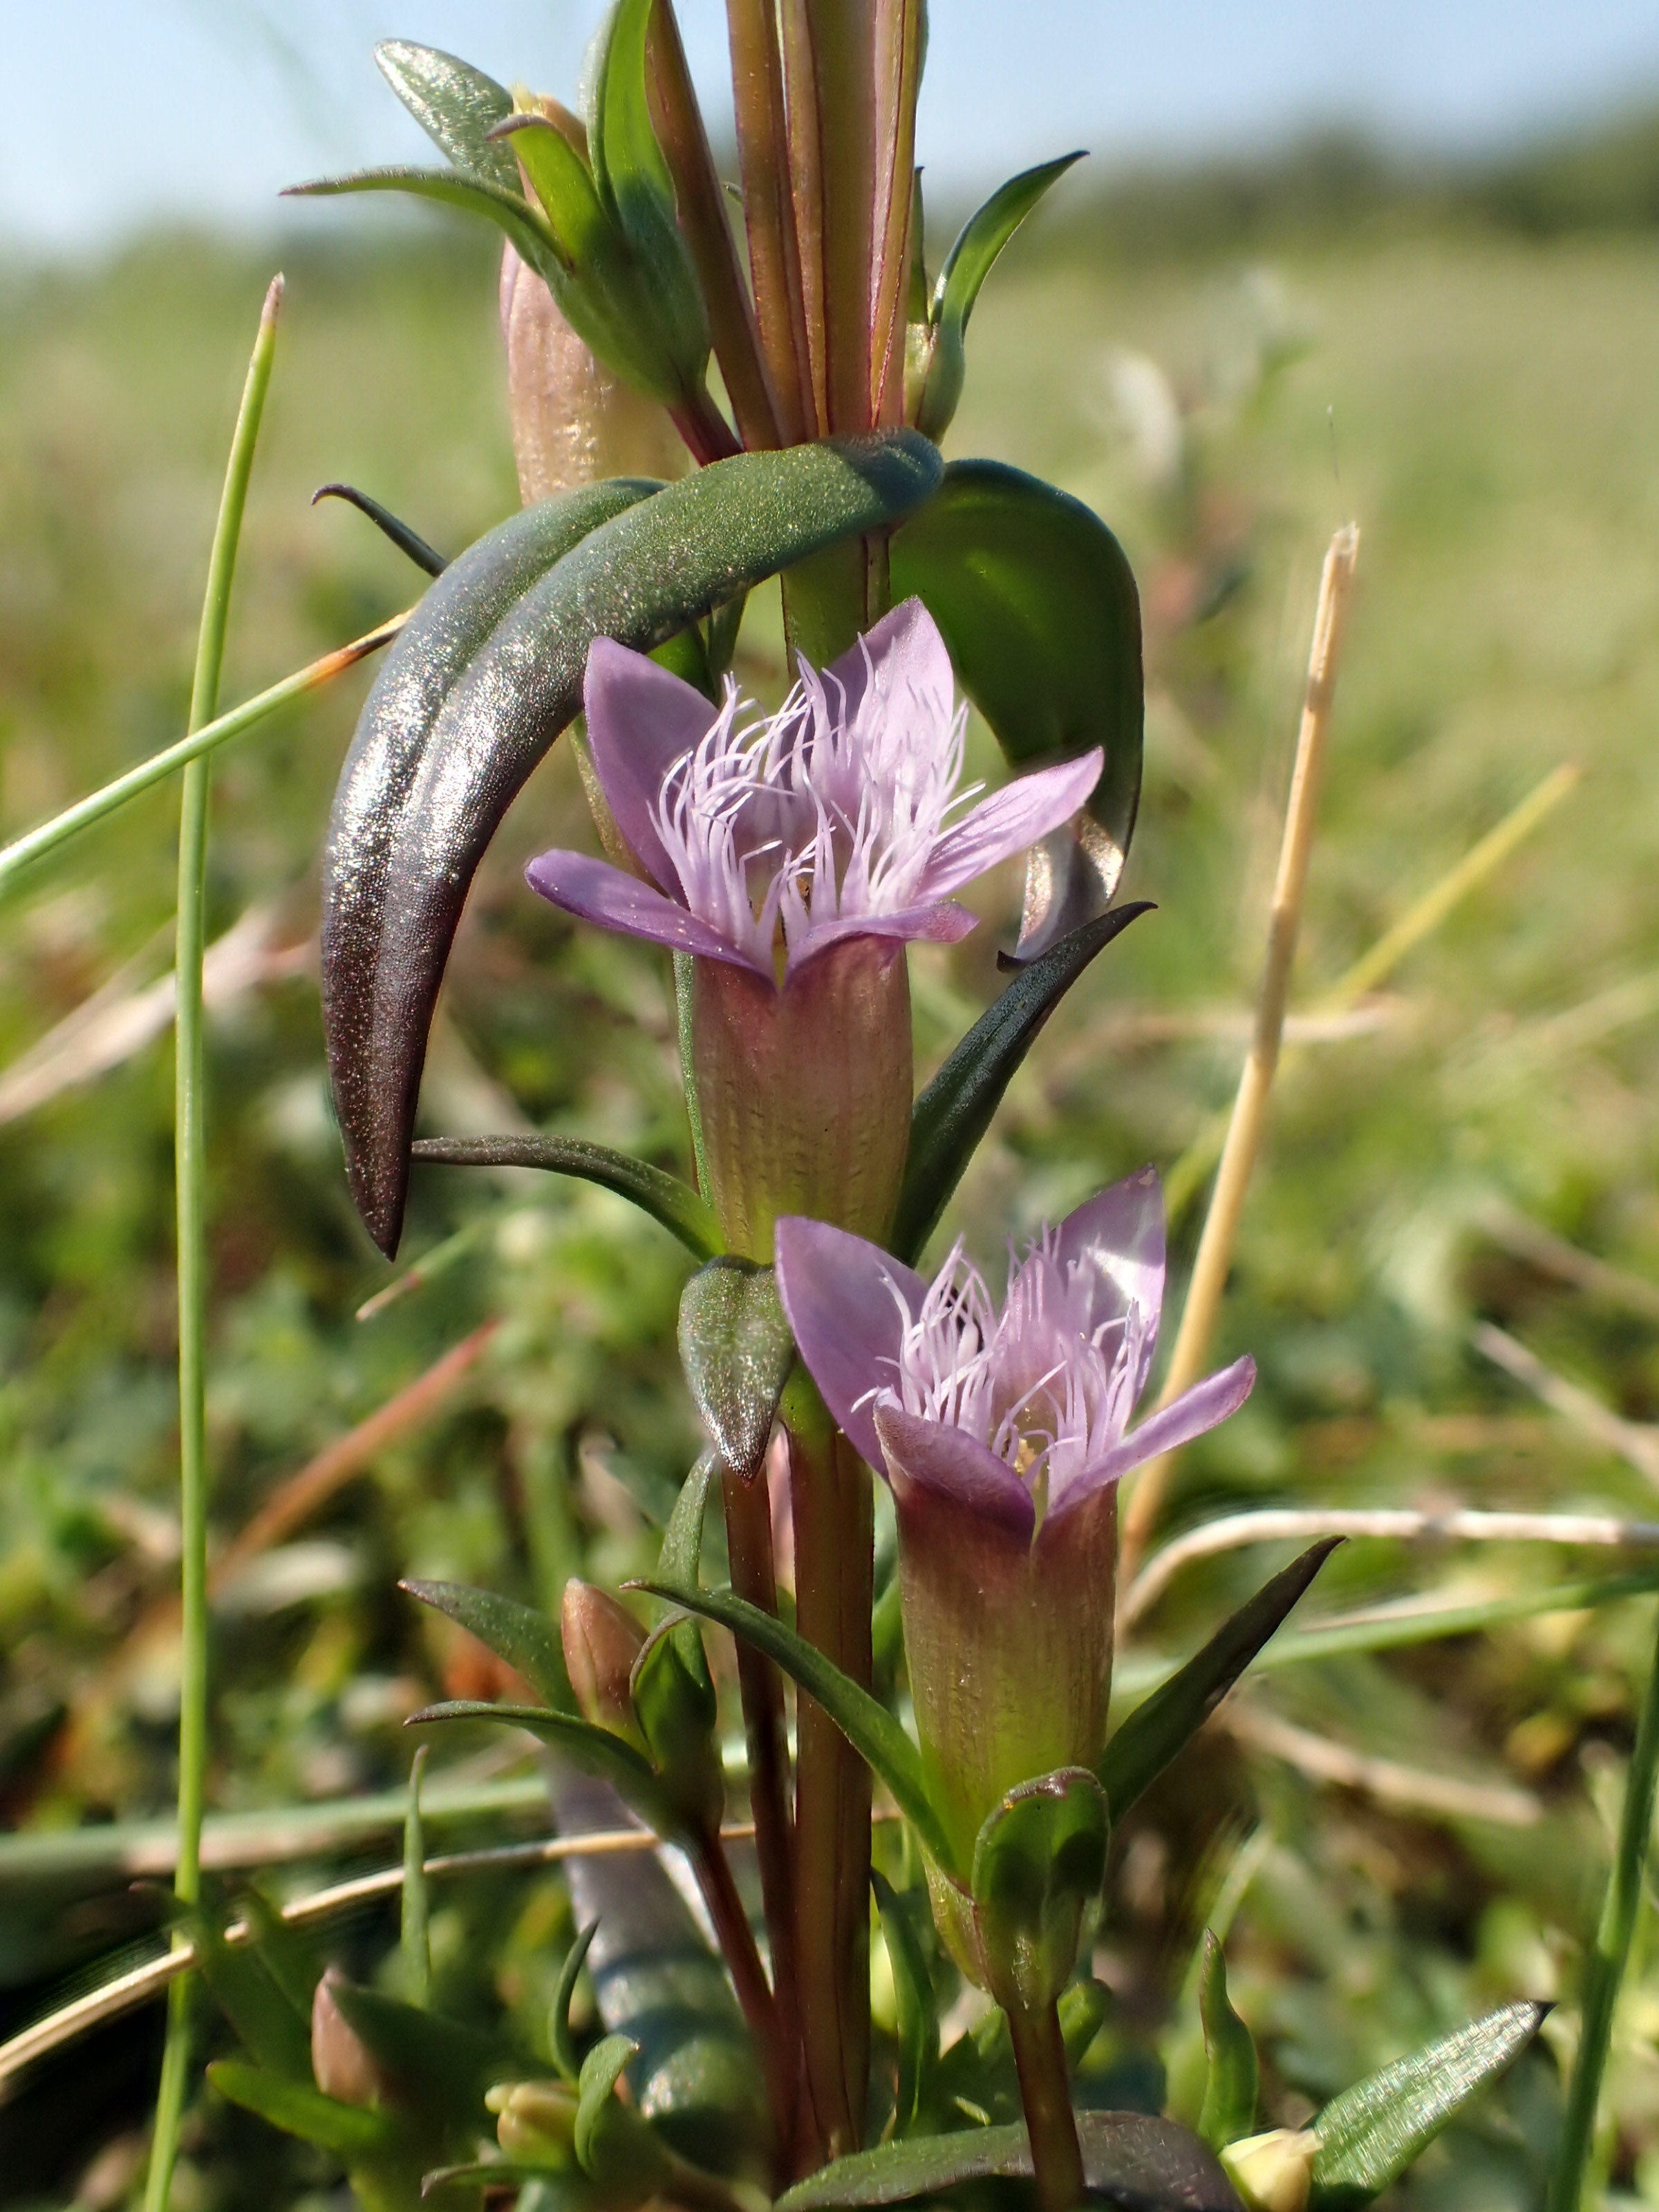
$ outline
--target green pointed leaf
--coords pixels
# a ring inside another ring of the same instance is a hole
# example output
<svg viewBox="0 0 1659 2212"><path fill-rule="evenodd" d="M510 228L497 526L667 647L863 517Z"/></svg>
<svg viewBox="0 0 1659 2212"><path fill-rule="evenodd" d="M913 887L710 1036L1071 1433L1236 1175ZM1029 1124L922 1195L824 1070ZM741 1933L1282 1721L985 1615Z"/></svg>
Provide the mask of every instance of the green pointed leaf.
<svg viewBox="0 0 1659 2212"><path fill-rule="evenodd" d="M932 2196L962 2182L1030 2176L1031 2166L1024 2125L1013 2124L895 2142L836 2160L786 2191L777 2201L774 2212L841 2212L841 2208L882 2206ZM1240 2212L1239 2199L1207 2145L1174 2123L1128 2112L1080 2112L1076 2116L1085 2177L1091 2194L1132 2212Z"/></svg>
<svg viewBox="0 0 1659 2212"><path fill-rule="evenodd" d="M256 1885L238 1894L237 1907L253 1931L253 1945L267 1971L298 2016L308 2025L316 1987L322 1977L323 1964L304 1929L284 1919L281 1912Z"/></svg>
<svg viewBox="0 0 1659 2212"><path fill-rule="evenodd" d="M1108 1987L1092 1978L1084 1978L1068 1986L1059 1999L1058 2017L1068 2067L1073 2072L1079 2066L1112 2011L1114 2000Z"/></svg>
<svg viewBox="0 0 1659 2212"><path fill-rule="evenodd" d="M714 1259L689 1280L681 1298L678 1340L684 1374L702 1417L722 1462L745 1480L753 1480L763 1462L779 1401L795 1360L794 1344L780 1302L773 1268L732 1255Z"/></svg>
<svg viewBox="0 0 1659 2212"><path fill-rule="evenodd" d="M672 2162L666 2150L636 2107L622 2103L613 2092L624 2069L639 2054L640 2045L626 2035L611 2034L589 2051L581 2069L574 2146L580 2166L597 2181L606 2197L635 2203L662 2190L669 2180Z"/></svg>
<svg viewBox="0 0 1659 2212"><path fill-rule="evenodd" d="M955 416L965 380L965 330L983 283L1005 246L1054 182L1084 155L1077 151L1019 173L1000 187L963 226L940 270L929 313L932 359L915 419L925 434L939 441Z"/></svg>
<svg viewBox="0 0 1659 2212"><path fill-rule="evenodd" d="M513 111L513 98L507 89L454 55L404 40L383 40L375 49L376 64L409 112L456 167L507 191L517 192L520 175L510 152L489 138L491 129Z"/></svg>
<svg viewBox="0 0 1659 2212"><path fill-rule="evenodd" d="M578 1979L599 1924L596 1918L581 1929L566 1954L550 2010L549 2030L550 2051L557 2071L564 2081L574 2085L579 2079L580 2068L570 2023L569 2012Z"/></svg>
<svg viewBox="0 0 1659 2212"><path fill-rule="evenodd" d="M322 967L331 1085L356 1204L382 1250L394 1252L400 1231L410 1139L428 1030L456 925L477 863L512 799L579 708L588 649L599 634L647 651L773 574L832 544L885 527L931 496L942 474L938 450L910 431L894 431L717 461L615 515L501 605L496 544L511 523L449 564L393 645L365 707L336 795L325 872ZM477 589L495 592L484 622L472 605Z"/></svg>
<svg viewBox="0 0 1659 2212"><path fill-rule="evenodd" d="M611 1190L629 1200L677 1237L698 1259L707 1261L721 1252L722 1242L714 1213L684 1180L609 1147L574 1139L516 1134L499 1137L422 1139L410 1146L410 1158L428 1164L455 1166L525 1167L573 1176Z"/></svg>
<svg viewBox="0 0 1659 2212"><path fill-rule="evenodd" d="M665 1530L659 1554L658 1571L660 1580L685 1587L696 1587L700 1571L704 1526L708 1500L719 1468L714 1455L706 1453L698 1459L681 1490Z"/></svg>
<svg viewBox="0 0 1659 2212"><path fill-rule="evenodd" d="M896 1257L914 1264L939 1218L969 1162L988 1130L1009 1084L1058 1002L1098 953L1150 906L1145 902L1115 908L1079 927L1024 967L957 1045L915 1103L904 1179L889 1246Z"/></svg>
<svg viewBox="0 0 1659 2212"><path fill-rule="evenodd" d="M645 275L666 348L690 384L701 383L710 348L709 324L698 279L678 221L672 179L652 124L647 90L647 38L654 0L618 0L609 26L596 76L590 137L595 182Z"/></svg>
<svg viewBox="0 0 1659 2212"><path fill-rule="evenodd" d="M429 1935L429 1901L425 1865L426 1850L422 1807L422 1788L429 1748L422 1744L416 1752L411 1765L404 1841L404 1880L401 1895L400 1942L406 1992L410 2001L423 2009L430 2004L431 1968Z"/></svg>
<svg viewBox="0 0 1659 2212"><path fill-rule="evenodd" d="M885 1786L932 1856L945 1873L956 1875L955 1856L948 1834L928 1796L921 1753L895 1718L813 1646L774 1617L725 1590L708 1593L643 1580L632 1585L726 1627L769 1656L820 1705Z"/></svg>
<svg viewBox="0 0 1659 2212"><path fill-rule="evenodd" d="M1510 2064L1536 2033L1550 2008L1524 2001L1509 2005L1393 2063L1331 2100L1311 2124L1319 2145L1313 2169L1313 2204L1322 2212L1340 2212L1368 2203L1401 2174L1453 2116Z"/></svg>
<svg viewBox="0 0 1659 2212"><path fill-rule="evenodd" d="M555 235L544 218L517 190L459 170L430 170L397 166L315 179L287 188L283 196L320 198L389 191L423 198L483 217L503 232L526 264L550 284L558 283L563 273Z"/></svg>
<svg viewBox="0 0 1659 2212"><path fill-rule="evenodd" d="M661 1836L674 1838L684 1832L684 1819L665 1796L657 1775L643 1755L622 1738L576 1717L553 1710L471 1701L450 1701L428 1707L410 1717L408 1726L453 1721L485 1721L520 1728L545 1742L584 1772L610 1784L641 1819Z"/></svg>
<svg viewBox="0 0 1659 2212"><path fill-rule="evenodd" d="M558 1711L574 1714L575 1709L557 1629L540 1611L490 1592L456 1583L404 1579L398 1588L453 1620L509 1665Z"/></svg>
<svg viewBox="0 0 1659 2212"><path fill-rule="evenodd" d="M1036 478L994 461L953 462L937 497L895 537L890 555L893 598L920 595L939 623L963 688L990 726L1012 766L1022 769L1074 756L1098 744L1104 750L1103 773L1076 829L1056 831L1036 848L1028 864L1025 917L1018 951L1029 958L1106 908L1115 889L1133 832L1140 788L1144 706L1139 597L1127 561L1113 533L1087 506Z"/></svg>
<svg viewBox="0 0 1659 2212"><path fill-rule="evenodd" d="M186 1911L183 1917L196 1943L203 1974L215 1999L249 2053L266 2072L308 2085L313 2081L309 2008L301 2009L273 1972L257 1944L231 1946L225 1942L222 1916L211 1909Z"/></svg>
<svg viewBox="0 0 1659 2212"><path fill-rule="evenodd" d="M1005 2008L1032 2012L1054 2002L1073 1973L1088 1911L1098 1896L1104 1876L1109 1822L1105 1796L1097 1778L1085 1769L1071 1767L1018 1784L987 1817L975 1840L970 1880L981 1943L991 1973L991 1990Z"/></svg>
<svg viewBox="0 0 1659 2212"><path fill-rule="evenodd" d="M603 2108L611 2102L615 2087L629 2063L638 2054L639 2045L625 2034L607 2035L588 2053L580 2070L579 2102L575 2129L575 2154L585 2170L590 2170L590 2154L596 2122Z"/></svg>
<svg viewBox="0 0 1659 2212"><path fill-rule="evenodd" d="M1203 1960L1200 1987L1200 2009L1208 2065L1205 2094L1199 2121L1199 2133L1218 2151L1254 2132L1259 2092L1259 2065L1253 2037L1229 2000L1224 1950L1212 1931L1206 1929L1203 1942Z"/></svg>
<svg viewBox="0 0 1659 2212"><path fill-rule="evenodd" d="M402 2002L337 1977L330 1984L337 2005L352 2030L424 2123L442 2117L460 2126L477 2125L485 2093L496 2081L532 2074L534 2063L495 2036L486 2035L458 2021Z"/></svg>
<svg viewBox="0 0 1659 2212"><path fill-rule="evenodd" d="M939 2058L940 2038L937 2004L922 1948L904 1903L878 1870L872 1870L872 1880L896 1997L899 2063L893 2133L903 2138L914 2130L927 2097Z"/></svg>
<svg viewBox="0 0 1659 2212"><path fill-rule="evenodd" d="M1129 1808L1187 1744L1284 1621L1341 1540L1330 1538L1313 1546L1264 1585L1187 1663L1132 1713L1107 1744L1099 1771L1114 1821L1121 1821Z"/></svg>
<svg viewBox="0 0 1659 2212"><path fill-rule="evenodd" d="M339 2103L311 2086L238 2061L217 2061L207 2068L210 2081L228 2101L252 2112L283 2131L350 2160L394 2149L402 2133L393 2115L378 2110Z"/></svg>

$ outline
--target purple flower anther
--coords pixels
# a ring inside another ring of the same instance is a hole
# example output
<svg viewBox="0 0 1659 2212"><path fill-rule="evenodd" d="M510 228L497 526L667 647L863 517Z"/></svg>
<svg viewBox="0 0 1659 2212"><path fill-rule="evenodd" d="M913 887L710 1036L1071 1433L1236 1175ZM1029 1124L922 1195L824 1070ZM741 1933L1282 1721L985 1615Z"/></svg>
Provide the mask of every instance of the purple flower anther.
<svg viewBox="0 0 1659 2212"><path fill-rule="evenodd" d="M950 659L932 617L915 599L893 610L838 661L820 674L802 660L799 684L775 716L756 716L729 679L719 707L647 658L602 638L591 647L584 700L594 769L621 834L647 881L587 856L555 849L528 866L531 885L563 909L621 932L751 969L771 982L790 975L834 944L854 936L953 941L974 926L951 894L1069 819L1083 805L1101 774L1101 751L1030 774L962 813L978 787L961 788L966 710L956 705Z"/></svg>

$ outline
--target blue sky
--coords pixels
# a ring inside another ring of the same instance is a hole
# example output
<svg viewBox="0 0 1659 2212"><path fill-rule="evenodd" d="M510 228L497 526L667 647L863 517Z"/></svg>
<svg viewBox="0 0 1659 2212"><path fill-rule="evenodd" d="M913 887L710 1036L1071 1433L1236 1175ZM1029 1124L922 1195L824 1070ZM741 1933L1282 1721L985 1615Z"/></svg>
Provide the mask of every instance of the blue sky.
<svg viewBox="0 0 1659 2212"><path fill-rule="evenodd" d="M922 124L922 155L942 187L959 190L1077 143L1106 161L1258 143L1318 123L1355 121L1403 143L1466 149L1659 95L1659 9L1649 0L933 0L933 49ZM186 213L246 227L270 219L281 184L333 167L412 157L423 143L382 85L369 58L374 40L394 33L452 48L500 76L570 92L599 0L0 0L9 78L0 134L0 240L33 251L82 247L156 217ZM680 0L694 64L718 106L723 19L721 0Z"/></svg>

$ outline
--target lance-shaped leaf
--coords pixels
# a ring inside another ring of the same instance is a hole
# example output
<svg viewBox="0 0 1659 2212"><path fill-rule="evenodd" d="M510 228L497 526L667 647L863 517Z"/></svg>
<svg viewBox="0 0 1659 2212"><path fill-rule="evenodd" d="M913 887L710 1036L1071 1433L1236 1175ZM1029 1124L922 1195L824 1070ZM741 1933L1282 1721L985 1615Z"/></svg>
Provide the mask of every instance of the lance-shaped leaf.
<svg viewBox="0 0 1659 2212"><path fill-rule="evenodd" d="M538 1169L585 1179L623 1196L670 1231L699 1260L711 1259L723 1249L718 1223L712 1210L684 1180L610 1147L571 1138L517 1134L495 1137L419 1139L411 1146L411 1159L434 1164Z"/></svg>
<svg viewBox="0 0 1659 2212"><path fill-rule="evenodd" d="M1115 889L1133 829L1140 788L1144 705L1139 599L1127 557L1108 526L1084 503L1019 471L988 460L952 463L937 497L895 537L890 560L894 599L918 593L938 621L963 688L988 723L1012 765L1023 770L1103 747L1105 764L1093 795L1075 825L1053 833L1031 852L1018 956L1030 958L1107 907Z"/></svg>
<svg viewBox="0 0 1659 2212"><path fill-rule="evenodd" d="M776 1409L794 1360L794 1344L780 1302L773 1268L729 1255L712 1261L689 1280L681 1299L678 1340L686 1380L714 1444L724 1463L745 1480L752 1479L763 1462Z"/></svg>
<svg viewBox="0 0 1659 2212"><path fill-rule="evenodd" d="M366 705L337 793L324 880L323 977L331 1079L355 1198L375 1241L390 1255L400 1235L410 1136L428 1030L452 939L475 868L508 805L579 706L588 647L599 634L648 650L776 571L841 538L866 533L902 518L935 489L942 467L936 449L912 432L892 432L718 462L611 516L482 623L472 601L475 586L496 583L495 532L444 572L403 632Z"/></svg>
<svg viewBox="0 0 1659 2212"><path fill-rule="evenodd" d="M515 188L507 188L481 175L452 169L425 169L400 165L315 179L285 189L284 197L325 198L388 191L422 198L484 218L505 234L524 261L553 287L561 287L566 272L555 235L543 215Z"/></svg>
<svg viewBox="0 0 1659 2212"><path fill-rule="evenodd" d="M308 1991L302 2007L273 1972L258 1944L230 1946L225 1940L223 1914L212 1905L186 1910L179 1916L193 1939L202 1972L214 1997L246 2050L263 2069L278 2076L311 2085L313 2075Z"/></svg>
<svg viewBox="0 0 1659 2212"><path fill-rule="evenodd" d="M1121 907L1084 924L1023 968L957 1045L915 1103L904 1179L888 1249L909 1264L920 1255L1026 1054L1064 994L1102 950L1151 905L1142 902Z"/></svg>
<svg viewBox="0 0 1659 2212"><path fill-rule="evenodd" d="M673 182L652 122L647 90L647 40L656 0L618 0L594 76L590 135L595 184L632 250L648 284L658 319L673 357L692 367L700 379L710 347L708 321L697 276L677 218Z"/></svg>
<svg viewBox="0 0 1659 2212"><path fill-rule="evenodd" d="M929 2093L939 2056L940 2034L937 2005L922 1948L904 1903L878 1870L872 1870L872 1881L894 1984L899 2057L893 2132L902 2138L915 2126Z"/></svg>
<svg viewBox="0 0 1659 2212"><path fill-rule="evenodd" d="M966 378L965 330L981 286L1005 246L1054 182L1084 155L1074 152L1018 174L999 188L964 225L942 267L929 308L927 329L928 364L915 419L925 434L939 441L955 416Z"/></svg>
<svg viewBox="0 0 1659 2212"><path fill-rule="evenodd" d="M840 2212L840 2208L882 2206L932 2196L959 2182L1030 2176L1032 2170L1025 2127L1016 2124L895 2142L836 2160L783 2193L774 2212ZM1213 2154L1200 2138L1171 2122L1127 2112L1079 2112L1076 2118L1085 2177L1091 2193L1129 2212L1241 2212L1239 2199Z"/></svg>
<svg viewBox="0 0 1659 2212"><path fill-rule="evenodd" d="M1341 1539L1329 1539L1314 1545L1270 1580L1174 1675L1133 1711L1108 1742L1098 1772L1115 1823L1193 1737L1293 1608Z"/></svg>
<svg viewBox="0 0 1659 2212"><path fill-rule="evenodd" d="M1251 2032L1232 2006L1228 1992L1224 1948L1212 1930L1205 1930L1199 1996L1200 2015L1207 2061L1206 2085L1199 2121L1199 2131L1216 2150L1250 2135L1255 2124L1259 2091L1259 2063Z"/></svg>
<svg viewBox="0 0 1659 2212"><path fill-rule="evenodd" d="M474 1701L448 1701L423 1709L411 1717L407 1725L422 1725L451 1721L483 1721L520 1728L538 1737L584 1772L610 1784L642 1820L665 1838L681 1836L685 1823L665 1796L652 1765L633 1746L605 1729L554 1710Z"/></svg>
<svg viewBox="0 0 1659 2212"><path fill-rule="evenodd" d="M1512 2003L1395 2062L1331 2100L1311 2124L1319 2146L1314 2162L1312 2203L1322 2212L1344 2212L1368 2203L1401 2175L1452 2117L1511 2062L1534 2036L1550 2008L1539 2002Z"/></svg>
<svg viewBox="0 0 1659 2212"><path fill-rule="evenodd" d="M568 1951L561 1970L549 2014L549 2036L550 2052L556 2069L566 2083L575 2084L581 2070L570 2021L570 2011L577 1981L600 1923L596 1918L581 1929Z"/></svg>
<svg viewBox="0 0 1659 2212"><path fill-rule="evenodd" d="M946 1874L959 1875L949 1835L929 1796L921 1753L893 1716L807 1641L770 1614L726 1591L699 1591L643 1580L632 1585L727 1628L757 1648L815 1698L885 1786L932 1856Z"/></svg>
<svg viewBox="0 0 1659 2212"><path fill-rule="evenodd" d="M280 2130L350 2161L392 2150L398 2145L403 2133L394 2115L380 2110L341 2103L313 2087L258 2067L235 2061L217 2061L208 2067L209 2077L216 2089L229 2101L260 2117Z"/></svg>
<svg viewBox="0 0 1659 2212"><path fill-rule="evenodd" d="M398 1586L422 1603L446 1615L508 1664L557 1711L574 1715L575 1708L557 1629L541 1612L495 1594L461 1584L405 1579Z"/></svg>
<svg viewBox="0 0 1659 2212"><path fill-rule="evenodd" d="M490 140L489 132L513 111L513 96L507 88L454 55L406 40L383 40L375 49L376 64L404 105L456 167L512 192L519 189L519 174L510 150Z"/></svg>

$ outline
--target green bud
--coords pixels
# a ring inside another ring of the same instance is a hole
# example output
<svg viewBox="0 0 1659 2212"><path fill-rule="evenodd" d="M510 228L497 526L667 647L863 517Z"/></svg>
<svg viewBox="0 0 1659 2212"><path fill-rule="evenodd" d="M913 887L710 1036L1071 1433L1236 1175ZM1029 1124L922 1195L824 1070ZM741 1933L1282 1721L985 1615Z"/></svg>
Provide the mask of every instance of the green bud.
<svg viewBox="0 0 1659 2212"><path fill-rule="evenodd" d="M1312 2131L1278 2129L1237 2142L1220 2151L1220 2160L1250 2212L1304 2212L1310 2195L1313 2166L1320 2140Z"/></svg>
<svg viewBox="0 0 1659 2212"><path fill-rule="evenodd" d="M695 1828L711 1832L719 1826L725 1803L724 1776L716 1733L716 1700L694 1625L680 1622L648 1639L639 1653L631 1678L632 1705L649 1754L671 1798Z"/></svg>
<svg viewBox="0 0 1659 2212"><path fill-rule="evenodd" d="M578 2104L576 2091L568 2086L551 2080L498 2084L486 2094L485 2107L495 2116L499 2147L510 2157L545 2162L562 2168L574 2163L574 2136Z"/></svg>

